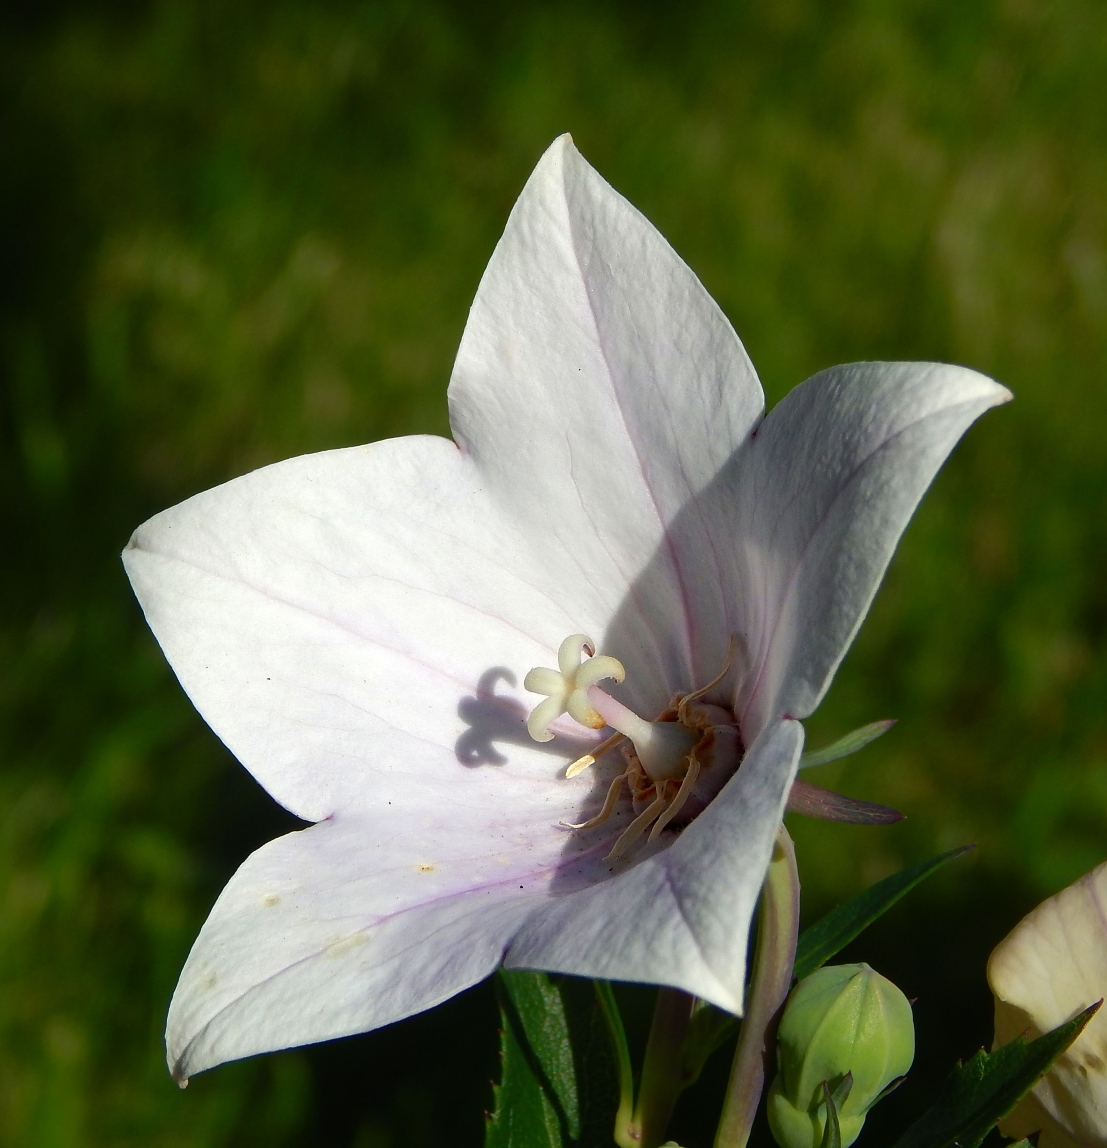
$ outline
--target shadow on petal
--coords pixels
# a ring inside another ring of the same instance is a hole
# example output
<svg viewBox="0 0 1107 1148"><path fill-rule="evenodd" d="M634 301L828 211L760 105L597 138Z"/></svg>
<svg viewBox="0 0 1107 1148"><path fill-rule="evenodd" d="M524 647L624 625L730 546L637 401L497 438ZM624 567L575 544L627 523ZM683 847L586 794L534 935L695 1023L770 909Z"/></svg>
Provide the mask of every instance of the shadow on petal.
<svg viewBox="0 0 1107 1148"><path fill-rule="evenodd" d="M523 746L565 759L566 763L587 752L597 739L592 735L575 738L560 734L548 743L534 743L525 727L529 710L517 699L496 693L500 681L514 687L518 676L506 666L494 666L482 673L474 694L465 696L459 701L457 713L467 727L455 742L454 751L459 763L470 768L487 765L502 766L508 763L510 757L496 745Z"/></svg>

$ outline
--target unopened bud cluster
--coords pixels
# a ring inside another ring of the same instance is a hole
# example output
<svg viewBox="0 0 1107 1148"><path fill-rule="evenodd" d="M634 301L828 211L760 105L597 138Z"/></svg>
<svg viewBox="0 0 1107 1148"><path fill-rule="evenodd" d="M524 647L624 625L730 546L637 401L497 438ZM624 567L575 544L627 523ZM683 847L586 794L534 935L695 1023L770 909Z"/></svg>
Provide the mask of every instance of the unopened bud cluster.
<svg viewBox="0 0 1107 1148"><path fill-rule="evenodd" d="M865 964L823 967L797 984L787 1001L778 1032L778 1075L768 1094L768 1117L773 1134L781 1148L820 1148L827 1118L824 1081L833 1092L850 1073L853 1082L838 1108L842 1147L848 1148L860 1133L868 1110L890 1083L907 1073L914 1057L914 1030L910 1003L897 987Z"/></svg>

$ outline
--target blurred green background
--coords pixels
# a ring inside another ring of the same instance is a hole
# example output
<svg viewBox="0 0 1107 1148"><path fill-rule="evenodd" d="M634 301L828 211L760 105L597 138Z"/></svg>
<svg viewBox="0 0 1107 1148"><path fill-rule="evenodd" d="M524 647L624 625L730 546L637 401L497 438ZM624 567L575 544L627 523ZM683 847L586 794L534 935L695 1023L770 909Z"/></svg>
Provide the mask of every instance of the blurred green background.
<svg viewBox="0 0 1107 1148"><path fill-rule="evenodd" d="M1107 18L1100 0L872 0L485 2L10 0L0 16L0 529L0 1146L476 1145L495 1063L495 1006L488 986L386 1032L217 1069L178 1093L164 1071L160 1029L178 968L219 887L251 848L293 824L242 772L189 708L143 624L116 558L132 528L153 512L242 471L289 455L415 431L446 432L445 385L473 290L523 180L553 136L568 129L591 162L652 219L703 279L741 333L773 400L817 368L878 357L955 360L999 377L1019 398L970 432L913 523L861 638L810 730L815 745L876 717L900 717L896 731L820 780L905 810L908 822L885 830L795 825L809 914L926 853L975 839L975 857L917 894L853 949L919 999L920 1070L861 1142L880 1143L954 1059L991 1039L984 957L1025 910L1107 856ZM681 1106L675 1131L702 1144L716 1104L710 1079ZM632 1023L641 1026L642 992L626 993Z"/></svg>

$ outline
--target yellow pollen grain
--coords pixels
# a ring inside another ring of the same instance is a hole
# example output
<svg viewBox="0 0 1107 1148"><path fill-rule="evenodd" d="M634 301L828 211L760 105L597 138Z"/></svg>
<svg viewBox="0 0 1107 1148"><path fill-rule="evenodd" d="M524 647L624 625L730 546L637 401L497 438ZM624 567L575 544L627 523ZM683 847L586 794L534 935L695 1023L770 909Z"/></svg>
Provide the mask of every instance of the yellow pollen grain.
<svg viewBox="0 0 1107 1148"><path fill-rule="evenodd" d="M273 907L280 903L281 898L278 894L270 892L266 894L262 897L262 905L265 907Z"/></svg>
<svg viewBox="0 0 1107 1148"><path fill-rule="evenodd" d="M417 871L421 873L429 873L434 871L436 867L432 864L424 863L417 866Z"/></svg>

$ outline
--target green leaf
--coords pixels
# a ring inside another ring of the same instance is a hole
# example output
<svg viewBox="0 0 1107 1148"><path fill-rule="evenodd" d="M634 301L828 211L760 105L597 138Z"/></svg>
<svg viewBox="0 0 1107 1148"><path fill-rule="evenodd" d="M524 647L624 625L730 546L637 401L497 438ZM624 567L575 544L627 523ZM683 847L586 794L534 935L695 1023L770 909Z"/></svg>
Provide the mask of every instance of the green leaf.
<svg viewBox="0 0 1107 1148"><path fill-rule="evenodd" d="M486 1128L485 1148L562 1148L568 1142L570 1113L579 1120L567 1026L559 995L542 974L501 973L501 1083L494 1087L494 1112ZM535 1053L520 1014L533 1018L531 1026L542 1053ZM566 1057L570 1073L566 1074Z"/></svg>
<svg viewBox="0 0 1107 1148"><path fill-rule="evenodd" d="M977 1148L998 1120L1006 1116L1080 1033L1103 1002L1098 1002L1072 1020L1031 1042L1021 1037L991 1053L980 1051L967 1063L956 1067L938 1091L932 1106L895 1144L897 1148Z"/></svg>
<svg viewBox="0 0 1107 1148"><path fill-rule="evenodd" d="M853 731L830 745L820 750L803 754L799 763L799 768L804 769L825 764L843 758L859 751L891 729L896 723L896 719L888 719L872 723Z"/></svg>
<svg viewBox="0 0 1107 1148"><path fill-rule="evenodd" d="M799 980L810 974L836 954L909 891L947 862L968 852L976 846L969 845L952 850L911 866L877 883L838 907L802 932L798 941L795 965L795 975Z"/></svg>
<svg viewBox="0 0 1107 1148"><path fill-rule="evenodd" d="M502 1080L494 1090L495 1110L486 1129L485 1148L610 1148L620 1093L620 1059L613 1045L614 1022L608 1012L614 1001L604 1001L591 981L522 970L501 970L498 978L502 1024Z"/></svg>
<svg viewBox="0 0 1107 1148"><path fill-rule="evenodd" d="M967 845L909 867L876 884L832 911L802 933L798 941L794 972L797 979L802 979L831 958L914 887L947 862L971 850L975 846ZM697 1080L709 1057L738 1031L739 1020L732 1015L700 1001L692 1017L683 1052L682 1076L686 1086ZM882 1096L893 1089L898 1082L893 1082Z"/></svg>

